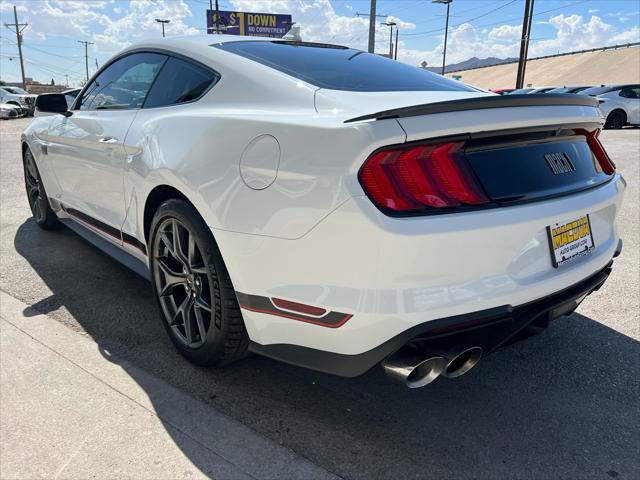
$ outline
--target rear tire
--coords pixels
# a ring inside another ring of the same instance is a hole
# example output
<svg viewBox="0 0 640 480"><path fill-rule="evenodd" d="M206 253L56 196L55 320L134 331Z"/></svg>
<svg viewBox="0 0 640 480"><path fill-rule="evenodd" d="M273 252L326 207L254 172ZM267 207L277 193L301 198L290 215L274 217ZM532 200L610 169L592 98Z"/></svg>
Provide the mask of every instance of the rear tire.
<svg viewBox="0 0 640 480"><path fill-rule="evenodd" d="M34 220L39 227L45 230L52 230L60 228L62 225L54 211L52 209L34 158L29 148L24 151L23 160L23 164L26 190L29 203Z"/></svg>
<svg viewBox="0 0 640 480"><path fill-rule="evenodd" d="M149 249L151 273L153 290L160 309L163 323L173 343L180 353L194 364L205 366L218 366L228 364L245 356L249 340L232 283L216 243L210 230L194 208L183 200L171 199L164 202L158 209L152 222Z"/></svg>
<svg viewBox="0 0 640 480"><path fill-rule="evenodd" d="M606 120L604 127L606 129L621 129L626 125L627 117L625 112L621 110L615 110L610 112Z"/></svg>

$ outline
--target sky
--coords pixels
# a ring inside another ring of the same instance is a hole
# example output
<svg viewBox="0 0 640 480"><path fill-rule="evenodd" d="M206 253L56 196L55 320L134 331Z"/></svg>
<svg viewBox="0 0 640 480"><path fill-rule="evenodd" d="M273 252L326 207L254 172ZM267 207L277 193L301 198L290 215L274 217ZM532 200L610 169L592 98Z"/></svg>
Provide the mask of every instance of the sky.
<svg viewBox="0 0 640 480"><path fill-rule="evenodd" d="M19 23L29 23L22 34L26 76L42 82L67 83L76 87L85 77L84 46L77 41L93 42L88 49L90 75L113 55L123 48L145 38L161 36L161 26L155 22L156 18L172 20L166 29L167 36L206 34L206 13L210 0L0 0L0 80L19 81L20 73L15 33L3 24L13 22L13 5L17 6ZM530 57L640 41L640 0L536 0L529 53ZM459 62L474 57L517 57L525 0L452 0L446 64ZM368 17L356 15L369 12L369 0L220 0L220 9L261 13L289 13L300 28L303 40L335 43L366 50L368 38ZM398 60L414 65L426 61L429 66L441 65L442 57L446 6L426 0L377 0L377 12L376 53L387 53L389 48L389 28L382 24L388 20L395 21L399 27Z"/></svg>

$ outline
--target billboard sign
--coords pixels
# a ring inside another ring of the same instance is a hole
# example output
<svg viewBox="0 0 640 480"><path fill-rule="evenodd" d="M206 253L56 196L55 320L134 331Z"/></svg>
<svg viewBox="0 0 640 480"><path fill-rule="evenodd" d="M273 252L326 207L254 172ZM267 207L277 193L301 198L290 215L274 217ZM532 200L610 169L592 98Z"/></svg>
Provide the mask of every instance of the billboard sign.
<svg viewBox="0 0 640 480"><path fill-rule="evenodd" d="M218 24L219 33L233 35L258 36L280 38L284 36L290 29L292 25L292 16L287 14L270 14L228 11L220 10ZM207 10L207 33L216 33L215 10Z"/></svg>

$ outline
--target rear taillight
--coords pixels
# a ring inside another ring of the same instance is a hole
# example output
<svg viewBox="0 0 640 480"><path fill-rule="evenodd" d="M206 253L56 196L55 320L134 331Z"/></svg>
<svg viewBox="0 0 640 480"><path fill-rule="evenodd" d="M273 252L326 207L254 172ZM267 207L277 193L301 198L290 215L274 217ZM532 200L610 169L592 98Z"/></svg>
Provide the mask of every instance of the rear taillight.
<svg viewBox="0 0 640 480"><path fill-rule="evenodd" d="M588 145L591 151L594 155L603 172L609 175L613 174L616 170L616 166L607 153L599 140L600 129L597 129L590 132L584 129L574 129L574 135L585 136Z"/></svg>
<svg viewBox="0 0 640 480"><path fill-rule="evenodd" d="M475 179L462 153L463 142L445 143L386 149L377 152L370 156L360 170L359 179L368 197L381 209L396 212L411 212L436 208L448 208L489 203L488 199Z"/></svg>

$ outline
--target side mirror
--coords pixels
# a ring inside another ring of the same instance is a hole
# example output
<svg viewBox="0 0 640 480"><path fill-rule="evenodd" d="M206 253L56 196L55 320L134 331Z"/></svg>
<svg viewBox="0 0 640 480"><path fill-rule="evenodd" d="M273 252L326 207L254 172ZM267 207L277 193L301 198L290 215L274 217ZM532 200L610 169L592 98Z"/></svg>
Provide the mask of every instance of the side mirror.
<svg viewBox="0 0 640 480"><path fill-rule="evenodd" d="M62 115L68 116L71 114L68 110L67 102L64 94L56 93L51 93L49 94L40 94L36 99L35 105L38 110L42 112L64 114Z"/></svg>

